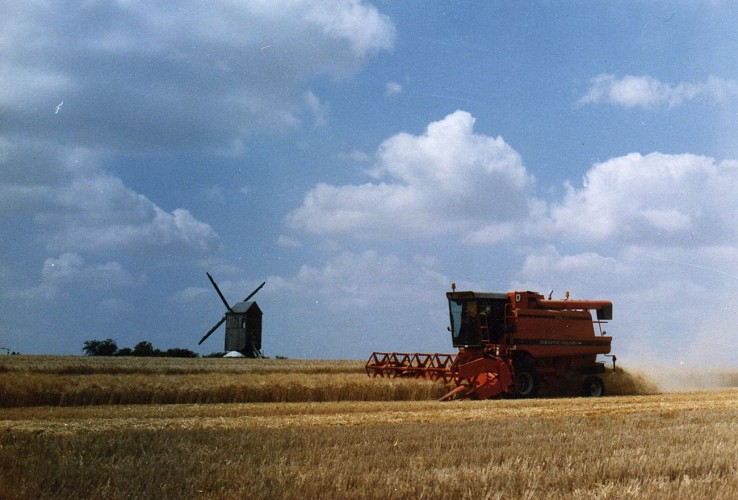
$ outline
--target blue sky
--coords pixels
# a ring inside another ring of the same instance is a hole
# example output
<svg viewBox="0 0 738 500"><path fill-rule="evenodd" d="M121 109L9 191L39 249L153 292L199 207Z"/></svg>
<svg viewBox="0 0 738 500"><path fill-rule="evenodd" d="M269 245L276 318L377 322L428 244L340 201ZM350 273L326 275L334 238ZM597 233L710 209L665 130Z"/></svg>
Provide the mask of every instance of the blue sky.
<svg viewBox="0 0 738 500"><path fill-rule="evenodd" d="M255 298L265 312L263 351L272 357L365 359L374 350L450 352L445 293L455 281L460 288L500 292L523 289L614 301L614 318L607 328L614 338L614 350L625 363L736 365L738 304L738 64L738 10L729 2L549 2L521 5L504 2L290 1L181 3L175 10L167 2L3 2L0 18L0 346L25 353L79 354L85 340L113 337L122 348L147 339L160 348L183 347L206 353L223 349L222 331L198 347L197 340L221 317L223 307L204 274L209 270L231 301L240 300L263 280L268 283Z"/></svg>

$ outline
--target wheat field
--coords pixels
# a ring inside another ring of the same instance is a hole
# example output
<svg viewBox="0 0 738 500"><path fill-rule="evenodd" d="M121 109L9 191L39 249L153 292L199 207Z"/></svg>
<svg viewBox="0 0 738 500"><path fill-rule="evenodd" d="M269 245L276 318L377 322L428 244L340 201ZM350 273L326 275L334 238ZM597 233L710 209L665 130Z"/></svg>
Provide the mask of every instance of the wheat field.
<svg viewBox="0 0 738 500"><path fill-rule="evenodd" d="M712 390L660 393L641 376L632 376L619 389L631 395L585 398L435 402L427 382L372 380L361 373L362 363L351 361L245 360L102 360L28 357L0 363L0 498L526 498L738 498L738 392L732 373L720 374L721 386ZM217 394L246 394L259 384L279 386L272 395L276 402L155 403L157 388L175 387L202 398L217 387L219 377L230 389ZM77 405L70 396L40 406L22 392L35 389L77 392L80 403L95 389L106 396ZM4 399L13 380L29 377L13 394L15 405ZM142 398L135 404L120 404L127 387ZM318 401L309 401L305 387L322 387ZM289 391L303 392L302 400L290 401ZM359 393L354 398L347 384Z"/></svg>

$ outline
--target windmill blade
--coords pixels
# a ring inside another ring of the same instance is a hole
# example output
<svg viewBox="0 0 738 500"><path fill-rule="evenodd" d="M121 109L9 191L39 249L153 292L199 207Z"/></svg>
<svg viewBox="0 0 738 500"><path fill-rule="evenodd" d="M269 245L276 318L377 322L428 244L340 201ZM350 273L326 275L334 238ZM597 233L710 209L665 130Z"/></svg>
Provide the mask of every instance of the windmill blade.
<svg viewBox="0 0 738 500"><path fill-rule="evenodd" d="M206 272L207 276L224 304L228 310L228 311L233 312L232 308L231 307L226 300L215 281L210 274Z"/></svg>
<svg viewBox="0 0 738 500"><path fill-rule="evenodd" d="M266 282L262 282L256 289L243 300L243 302L246 302L251 298L264 286Z"/></svg>
<svg viewBox="0 0 738 500"><path fill-rule="evenodd" d="M221 320L214 325L203 337L198 343L198 345L201 345L219 326L224 323L226 319L225 315Z"/></svg>

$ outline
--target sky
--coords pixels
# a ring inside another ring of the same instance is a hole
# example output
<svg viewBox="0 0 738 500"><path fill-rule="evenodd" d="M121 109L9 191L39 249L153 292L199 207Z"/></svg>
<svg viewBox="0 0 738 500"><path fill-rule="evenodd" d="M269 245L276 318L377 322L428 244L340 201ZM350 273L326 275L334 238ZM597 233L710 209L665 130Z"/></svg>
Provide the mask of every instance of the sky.
<svg viewBox="0 0 738 500"><path fill-rule="evenodd" d="M268 357L366 359L373 351L452 352L445 294L451 287L491 292L523 290L614 302L614 317L606 326L620 363L738 367L738 64L738 10L731 1L544 2L303 0L171 2L7 0L0 7L0 347L26 354L81 354L84 340L112 338L123 348L147 339L158 349L187 348L202 354L224 350L222 328L199 347L196 343L225 312L205 273L210 272L232 304L266 281L255 299L264 312L263 351Z"/></svg>

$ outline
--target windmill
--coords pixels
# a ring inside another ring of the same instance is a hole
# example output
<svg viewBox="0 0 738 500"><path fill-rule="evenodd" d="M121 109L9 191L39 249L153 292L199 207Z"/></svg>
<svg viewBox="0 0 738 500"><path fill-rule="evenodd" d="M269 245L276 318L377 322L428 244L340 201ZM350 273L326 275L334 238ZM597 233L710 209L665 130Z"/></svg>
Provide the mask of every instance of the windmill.
<svg viewBox="0 0 738 500"><path fill-rule="evenodd" d="M261 352L262 312L256 302L248 302L265 284L264 281L242 301L235 304L231 307L220 290L216 282L210 274L206 273L210 281L226 308L225 314L202 338L197 344L200 345L217 329L225 322L226 326L225 341L225 352L231 352L236 351L249 358L260 358L264 356Z"/></svg>

